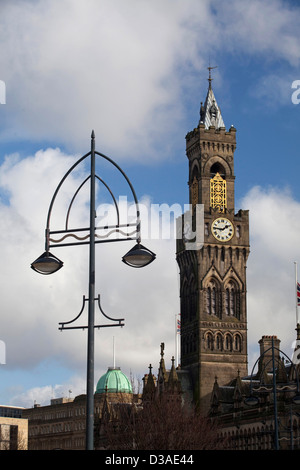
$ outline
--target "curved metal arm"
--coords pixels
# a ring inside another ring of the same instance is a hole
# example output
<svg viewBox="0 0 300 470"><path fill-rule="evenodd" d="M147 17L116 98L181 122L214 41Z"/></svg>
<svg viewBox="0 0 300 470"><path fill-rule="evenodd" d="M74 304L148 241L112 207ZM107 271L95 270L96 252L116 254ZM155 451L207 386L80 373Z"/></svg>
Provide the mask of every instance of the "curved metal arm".
<svg viewBox="0 0 300 470"><path fill-rule="evenodd" d="M103 316L112 321L116 321L120 322L125 320L123 319L125 318L117 319L110 317L106 314L104 312L101 306L100 301L100 294L99 294L97 299L98 301L98 305L101 312Z"/></svg>
<svg viewBox="0 0 300 470"><path fill-rule="evenodd" d="M137 216L138 234L139 232L138 242L140 242L140 213L138 200L134 189L129 179L126 174L117 163L116 163L111 159L105 155L96 151L94 153L102 157L114 165L120 172L126 180L131 190L134 200L136 208Z"/></svg>
<svg viewBox="0 0 300 470"><path fill-rule="evenodd" d="M92 154L92 150L87 153L77 160L66 173L61 180L56 189L53 195L48 211L45 234L45 248L47 253L49 250L50 226L50 221L54 203L58 194L58 193L66 179L75 168L85 159ZM131 191L134 201L136 209L136 215L137 219L136 223L137 231L137 238L138 244L141 240L140 231L140 212L138 200L134 189L126 173L122 170L120 166L109 157L95 150L93 154L97 155L111 163L122 175L125 179ZM66 231L68 225L69 213L75 198L82 187L88 180L91 176L90 174L83 182L79 187L75 193L71 201L67 212L66 221ZM119 212L116 200L111 190L107 184L99 177L95 175L99 180L108 190L112 196L117 213L117 225L120 225ZM92 133L92 139L94 138Z"/></svg>
<svg viewBox="0 0 300 470"><path fill-rule="evenodd" d="M257 359L252 368L251 374L250 385L250 395L252 395L252 383L254 370L257 364L261 359L268 351L272 351L274 352L276 350L284 356L285 356L291 365L295 372L296 378L297 389L297 393L299 393L300 392L299 385L299 377L297 369L292 361L289 357L288 355L278 348L273 345L271 347L265 350L261 356ZM273 357L271 357L268 362L264 365L264 369L262 370L265 370L267 366L273 359ZM273 374L275 374L275 372L273 369ZM278 364L278 359L277 362Z"/></svg>
<svg viewBox="0 0 300 470"><path fill-rule="evenodd" d="M64 325L72 323L76 321L81 315L84 309L86 299L84 294L83 296L83 300L82 307L78 315L73 319L69 321L65 322L59 322L59 325ZM63 326L59 329L63 329L65 327Z"/></svg>
<svg viewBox="0 0 300 470"><path fill-rule="evenodd" d="M68 329L84 329L89 327L87 326L81 326L65 327L65 325L68 325L75 322L82 314L85 306L85 302L89 300L84 296L83 295L83 300L82 307L78 315L71 320L70 321L62 322L59 323L60 327L59 330ZM111 325L113 324L105 325L95 325L94 328L98 328L116 326L124 326L124 322L123 324L124 318L120 318L116 319L108 316L103 310L101 306L100 299L100 295L97 295L99 296L93 300L98 300L98 303L99 309L102 315L106 318L111 321L118 322L117 324Z"/></svg>
<svg viewBox="0 0 300 470"><path fill-rule="evenodd" d="M80 158L67 172L61 180L54 193L49 207L48 212L46 226L46 251L49 251L49 243L50 223L50 219L52 211L53 206L58 193L62 185L71 172L75 169L78 164L80 163L91 154L90 150L89 152Z"/></svg>
<svg viewBox="0 0 300 470"><path fill-rule="evenodd" d="M69 205L66 218L65 227L66 232L68 229L68 225L70 212L74 201L76 197L80 190L84 185L91 177L90 174L81 184L78 188L74 194L72 199ZM94 176L106 187L110 194L113 200L117 215L117 226L121 225L120 224L120 221L119 210L115 197L110 188L105 182L104 180L97 175Z"/></svg>

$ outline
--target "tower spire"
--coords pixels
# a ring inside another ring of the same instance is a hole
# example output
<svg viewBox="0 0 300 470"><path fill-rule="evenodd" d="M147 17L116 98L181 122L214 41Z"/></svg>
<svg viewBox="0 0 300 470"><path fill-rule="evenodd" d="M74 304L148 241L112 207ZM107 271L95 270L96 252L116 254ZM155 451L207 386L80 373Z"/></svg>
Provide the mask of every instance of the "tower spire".
<svg viewBox="0 0 300 470"><path fill-rule="evenodd" d="M209 84L207 95L204 105L201 101L200 112L200 119L199 123L203 123L208 130L210 126L213 126L217 129L221 127L225 127L225 125L222 117L220 108L218 105L213 91L211 81L212 83L211 71L217 68L217 66L212 67L208 66L209 76L208 80Z"/></svg>

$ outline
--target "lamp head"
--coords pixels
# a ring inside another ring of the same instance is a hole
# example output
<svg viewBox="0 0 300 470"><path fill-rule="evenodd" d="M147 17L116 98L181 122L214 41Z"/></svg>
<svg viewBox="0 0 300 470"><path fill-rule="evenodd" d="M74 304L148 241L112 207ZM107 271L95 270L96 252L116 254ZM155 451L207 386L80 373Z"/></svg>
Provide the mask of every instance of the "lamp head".
<svg viewBox="0 0 300 470"><path fill-rule="evenodd" d="M53 273L57 271L63 266L63 262L49 252L45 252L31 264L31 268L35 271L39 273L44 275L48 275Z"/></svg>
<svg viewBox="0 0 300 470"><path fill-rule="evenodd" d="M292 402L296 405L300 405L300 396L298 392L292 399Z"/></svg>
<svg viewBox="0 0 300 470"><path fill-rule="evenodd" d="M248 397L243 401L249 406L255 406L259 403L259 399L256 397L252 395Z"/></svg>
<svg viewBox="0 0 300 470"><path fill-rule="evenodd" d="M139 243L138 243L122 257L122 261L129 266L137 268L144 267L151 263L151 262L155 260L156 256L155 254L145 247Z"/></svg>

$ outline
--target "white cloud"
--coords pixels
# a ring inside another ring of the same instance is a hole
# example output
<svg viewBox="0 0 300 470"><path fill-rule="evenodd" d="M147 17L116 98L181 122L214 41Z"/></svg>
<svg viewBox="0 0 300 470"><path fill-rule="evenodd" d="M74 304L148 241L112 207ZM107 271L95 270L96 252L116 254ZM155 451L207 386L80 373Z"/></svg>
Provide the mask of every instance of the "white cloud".
<svg viewBox="0 0 300 470"><path fill-rule="evenodd" d="M294 66L299 63L299 10L289 8L285 2L276 1L230 2L188 0L140 1L55 0L31 1L1 2L0 29L1 50L0 61L1 79L6 83L6 105L1 107L1 140L27 139L53 141L72 152L88 151L90 131L95 128L97 147L121 157L147 159L165 158L182 140L177 130L183 119L187 87L192 98L200 99L198 91L200 72L206 78L209 53L215 54L229 52L249 57L257 53L271 63L281 59ZM86 356L86 331L58 332L58 322L70 320L80 311L83 294L87 294L87 250L77 248L60 249L55 252L64 262L64 268L55 275L43 278L30 270L29 265L43 251L45 218L56 183L76 158L56 148L48 148L22 160L18 155L9 155L0 168L1 203L0 212L2 223L0 238L2 268L0 274L2 290L1 335L7 346L7 368L31 370L48 357L84 376ZM144 372L149 363L158 364L160 341L166 342L166 362L174 353L174 317L179 307L179 293L174 241L155 239L146 243L157 255L156 262L142 270L132 270L121 263L121 257L130 246L124 243L97 247L97 285L105 312L114 317L125 316L125 327L96 331L96 376L104 372L112 359L112 335L116 337L117 362L126 373L131 369L138 374ZM251 247L248 271L249 337L251 347L255 347L262 334L278 334L286 351L294 337L293 262L300 258L298 248L299 203L286 192L256 188L244 198L243 207L250 209ZM87 215L85 195L78 201L76 222L81 223ZM63 195L63 201L77 188L81 174L77 173L69 182ZM262 79L256 97L273 97ZM58 219L63 219L63 205L58 204ZM276 72L268 74L276 81Z"/></svg>
<svg viewBox="0 0 300 470"><path fill-rule="evenodd" d="M298 23L299 19L299 11L297 7L292 7L288 3L281 0L254 0L250 2L242 2L231 0L228 2L212 2L216 7L217 15L221 29L223 41L237 53L243 50L243 52L254 53L264 58L269 62L275 59L283 59L289 62L293 65L299 65L300 54L299 49Z"/></svg>
<svg viewBox="0 0 300 470"><path fill-rule="evenodd" d="M242 206L250 210L250 218L251 250L247 268L248 288L248 319L249 347L252 357L259 356L258 342L262 335L276 335L282 341L281 348L288 356L292 356L292 344L296 337L295 329L296 325L295 269L294 262L300 262L299 234L300 230L300 203L292 197L289 191L278 188L264 188L255 187L243 199Z"/></svg>
<svg viewBox="0 0 300 470"><path fill-rule="evenodd" d="M185 118L184 97L188 86L190 96L194 96L194 89L198 90L199 77L195 79L194 72L206 71L209 55L227 51L251 55L257 53L270 60L282 59L294 65L299 63L299 42L298 35L299 11L279 1L228 2L187 0L142 1L74 0L46 0L33 2L28 0L23 2L13 1L1 6L0 37L2 45L0 67L7 89L7 96L1 133L2 139L15 139L54 140L72 150L85 151L90 133L94 129L101 148L125 158L153 159L164 158L171 152L170 143L173 138L174 148L178 145L176 130Z"/></svg>
<svg viewBox="0 0 300 470"><path fill-rule="evenodd" d="M81 310L83 295L88 296L88 247L69 247L51 250L65 263L63 269L51 276L41 276L30 269L30 263L42 253L44 242L44 230L47 211L55 187L72 162L76 161L74 157L63 154L59 149L47 149L22 160L8 157L0 168L0 186L6 191L9 204L0 204L0 218L5 221L0 234L2 268L0 274L0 281L2 286L1 339L5 342L7 350L6 369L33 369L44 361L57 361L61 366L85 375L87 330L58 331L59 322L72 320ZM101 304L105 313L114 318L125 318L125 328L105 328L95 331L95 352L96 380L112 362L112 336L116 337L116 353L118 365L129 374L130 368L139 375L147 369L149 362L157 363L160 343L164 341L168 346L169 361L174 353L174 335L175 315L179 310L179 301L177 271L175 260L175 240L160 240L156 233L156 240L145 240L145 244L157 254L157 260L151 265L142 269L132 269L120 261L122 257L135 242L128 242L96 245L96 295L101 294ZM72 195L86 175L77 172L65 189L61 187L63 203ZM77 227L82 227L87 214L86 199L82 198L74 209ZM87 306L82 316L74 325L87 325ZM66 205L53 207L53 218L57 210L61 221ZM95 324L107 323L96 307ZM150 203L146 197L143 205Z"/></svg>
<svg viewBox="0 0 300 470"><path fill-rule="evenodd" d="M78 330L58 332L58 323L73 319L81 309L83 295L88 295L88 254L85 248L73 247L56 249L55 254L64 261L64 268L52 276L40 276L30 269L30 263L43 251L45 214L56 184L75 158L64 154L58 149L47 149L22 160L8 156L0 169L0 184L7 192L9 204L0 204L0 218L5 221L0 234L2 268L0 278L2 288L1 329L1 339L6 342L7 351L6 366L7 370L21 369L29 371L45 361L58 361L61 367L68 369L78 376L84 377L86 368L86 331ZM175 353L175 316L179 311L179 286L178 271L175 259L175 240L160 240L154 230L155 239L145 240L145 244L158 255L156 261L144 269L131 269L121 262L122 255L131 248L131 242L96 245L96 295L101 294L101 304L105 313L114 318L125 318L125 328L105 328L95 331L95 382L113 361L112 337L115 337L116 364L127 374L131 373L141 377L151 362L154 368L158 367L160 342L165 342L167 364ZM294 339L295 317L294 261L300 260L298 237L300 229L300 205L287 190L272 188L264 189L255 187L243 199L241 206L250 210L251 250L247 271L248 291L249 362L258 356L258 340L265 334L276 334L282 341L282 348L289 356ZM63 194L63 199L77 188L83 174L76 173ZM77 222L81 222L86 214L85 198L75 207L78 211ZM96 324L103 323L104 319L96 308ZM61 384L59 390L73 388L69 378L68 384ZM86 325L87 311L76 324ZM46 386L43 393L49 398L49 390ZM149 198L144 197L143 204L150 204ZM50 162L53 172L49 180ZM59 216L64 208L58 207Z"/></svg>
<svg viewBox="0 0 300 470"><path fill-rule="evenodd" d="M166 117L171 111L173 122L180 117L180 106L175 98L178 92L177 75L173 74L178 56L182 53L182 42L186 34L179 21L185 10L179 2L172 2L172 8L168 8L166 2L114 2L89 0L85 3L67 0L63 2L15 2L5 10L2 20L2 37L6 45L1 61L8 89L7 113L14 112L11 123L18 135L46 139L52 138L64 142L68 141L83 147L93 127L100 142L105 142L106 148L137 150L143 144L143 153L147 155L149 145L153 145L152 139L159 137L159 122L166 124Z"/></svg>
<svg viewBox="0 0 300 470"><path fill-rule="evenodd" d="M23 407L30 408L36 405L46 406L50 404L50 400L56 398L65 397L69 397L73 398L78 395L85 393L85 385L84 381L82 377L76 376L72 376L69 382L62 384L48 385L40 387L35 387L25 390L17 391L14 395L10 403L10 405Z"/></svg>

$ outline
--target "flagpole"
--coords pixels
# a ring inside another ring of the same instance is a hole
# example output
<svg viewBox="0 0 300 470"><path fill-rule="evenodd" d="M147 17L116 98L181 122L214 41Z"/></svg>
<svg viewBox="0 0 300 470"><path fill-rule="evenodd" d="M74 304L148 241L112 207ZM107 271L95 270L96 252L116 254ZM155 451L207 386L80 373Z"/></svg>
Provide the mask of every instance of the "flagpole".
<svg viewBox="0 0 300 470"><path fill-rule="evenodd" d="M179 349L180 343L181 325L181 318L180 314L175 314L175 347L176 355L175 353L176 361L176 366L180 365L179 364Z"/></svg>
<svg viewBox="0 0 300 470"><path fill-rule="evenodd" d="M178 364L178 350L177 333L177 314L175 314L175 353L176 363L176 367Z"/></svg>
<svg viewBox="0 0 300 470"><path fill-rule="evenodd" d="M297 262L294 262L295 268L295 293L296 309L296 326L297 326L299 322L298 317L298 301L297 288L298 284L297 275Z"/></svg>

